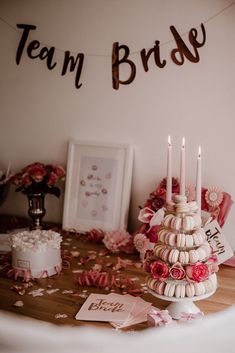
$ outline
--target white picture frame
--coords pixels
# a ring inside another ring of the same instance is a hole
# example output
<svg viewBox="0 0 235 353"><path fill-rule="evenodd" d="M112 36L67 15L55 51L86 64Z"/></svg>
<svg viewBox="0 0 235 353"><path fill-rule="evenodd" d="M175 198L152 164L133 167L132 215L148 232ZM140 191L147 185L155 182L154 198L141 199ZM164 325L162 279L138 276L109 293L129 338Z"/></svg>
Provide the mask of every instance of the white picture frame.
<svg viewBox="0 0 235 353"><path fill-rule="evenodd" d="M127 144L117 144L79 141L71 140L68 147L67 172L65 190L63 217L63 221L62 225L63 229L84 232L94 229L102 229L103 231L122 230L126 230L127 226L130 197L133 160L133 149L131 145Z"/></svg>

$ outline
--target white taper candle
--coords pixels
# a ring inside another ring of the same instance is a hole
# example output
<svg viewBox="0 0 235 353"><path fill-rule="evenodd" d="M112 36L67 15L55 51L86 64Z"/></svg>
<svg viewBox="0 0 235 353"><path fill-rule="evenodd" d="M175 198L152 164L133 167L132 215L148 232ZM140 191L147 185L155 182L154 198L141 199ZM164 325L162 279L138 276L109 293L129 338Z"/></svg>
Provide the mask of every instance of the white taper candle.
<svg viewBox="0 0 235 353"><path fill-rule="evenodd" d="M180 167L180 195L184 195L185 197L185 139L183 136L181 150Z"/></svg>
<svg viewBox="0 0 235 353"><path fill-rule="evenodd" d="M202 169L201 163L202 165L201 156L201 146L199 146L198 151L197 165L196 180L196 201L198 205L198 212L201 216L201 194L202 180L201 182L202 177L202 173L201 169Z"/></svg>
<svg viewBox="0 0 235 353"><path fill-rule="evenodd" d="M172 137L168 136L168 142L167 159L167 174L166 191L166 202L169 204L172 198L172 151L171 138Z"/></svg>

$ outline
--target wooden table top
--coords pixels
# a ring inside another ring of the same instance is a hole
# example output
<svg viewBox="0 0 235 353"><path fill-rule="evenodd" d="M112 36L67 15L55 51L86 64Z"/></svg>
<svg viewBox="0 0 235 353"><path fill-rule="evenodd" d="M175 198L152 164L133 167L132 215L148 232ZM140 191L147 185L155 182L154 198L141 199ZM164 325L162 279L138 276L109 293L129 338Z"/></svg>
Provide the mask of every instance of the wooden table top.
<svg viewBox="0 0 235 353"><path fill-rule="evenodd" d="M26 288L23 295L18 294L12 287L16 285L20 286L24 286L23 281L6 278L1 272L0 277L0 309L12 313L60 325L80 326L84 325L88 326L107 327L112 328L109 323L77 321L74 317L86 299L85 296L90 293L108 293L108 290L91 287L79 287L75 279L79 272L93 266L97 261L96 259L88 262L84 265L80 264L80 257L73 257L71 263L70 269L64 270L60 275L34 281L32 288ZM122 274L133 279L136 287L142 289L147 275L139 267L140 262L137 254L133 255L119 254L109 254L105 256L99 256L100 252L105 250L104 244L98 244L79 239L71 235L67 238L65 238L62 244L62 249L68 251L79 251L82 258L85 258L90 250L96 251L97 259L111 266L110 264L116 264L119 256L120 258L132 260L132 263L125 268L121 270ZM235 303L235 268L221 265L217 274L218 280L218 288L215 294L205 300L197 301L197 306L206 314L218 312L227 308ZM156 298L148 293L143 293L142 298L147 301L152 303L156 308L165 309L169 302ZM37 288L44 288L43 296L34 297L28 293ZM130 328L139 330L147 328L147 323L142 323ZM21 299L25 305L22 307L17 307L12 304ZM67 315L66 318L56 319L55 317L58 313ZM51 289L60 289L52 294L46 292ZM74 292L66 294L65 290ZM116 293L122 293L118 288Z"/></svg>

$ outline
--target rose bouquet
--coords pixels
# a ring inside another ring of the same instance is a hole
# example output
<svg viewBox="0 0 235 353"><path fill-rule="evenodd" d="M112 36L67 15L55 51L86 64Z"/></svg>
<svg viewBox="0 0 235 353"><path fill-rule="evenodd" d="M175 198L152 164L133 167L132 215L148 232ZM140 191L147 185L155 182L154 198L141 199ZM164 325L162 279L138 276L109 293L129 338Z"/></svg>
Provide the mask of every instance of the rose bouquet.
<svg viewBox="0 0 235 353"><path fill-rule="evenodd" d="M64 180L66 175L65 171L63 167L59 165L49 165L51 164L46 165L42 163L36 162L25 167L19 172L15 174L11 177L11 182L17 187L15 191L17 192L21 192L26 195L33 194L41 193L45 194L47 193L52 194L58 197L60 196L60 188L54 185L60 180Z"/></svg>

